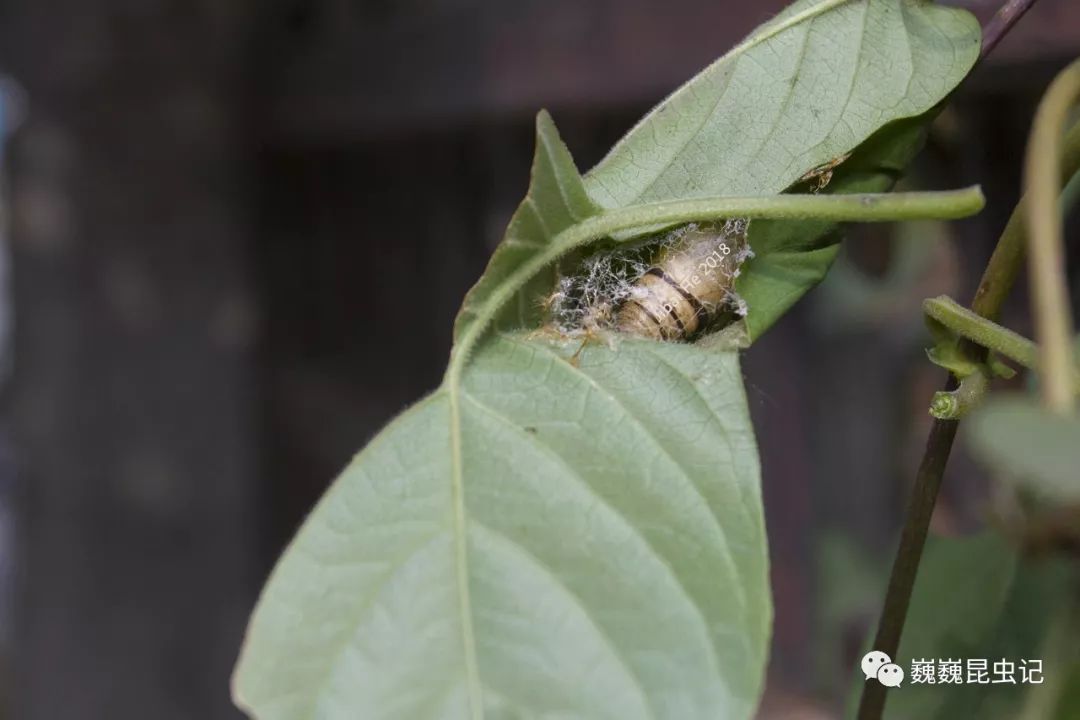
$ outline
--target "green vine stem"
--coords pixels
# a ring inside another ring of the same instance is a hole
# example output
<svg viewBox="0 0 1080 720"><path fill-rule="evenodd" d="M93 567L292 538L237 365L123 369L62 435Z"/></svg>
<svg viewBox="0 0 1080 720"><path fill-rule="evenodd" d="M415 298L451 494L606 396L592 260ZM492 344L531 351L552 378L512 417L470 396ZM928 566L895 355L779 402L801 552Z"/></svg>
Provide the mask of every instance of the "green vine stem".
<svg viewBox="0 0 1080 720"><path fill-rule="evenodd" d="M940 296L924 301L923 308L925 313L960 337L985 349L1002 355L1030 370L1037 370L1039 359L1038 347L1034 342L1011 330L991 321L964 307L948 296ZM1070 392L1080 394L1080 362L1070 362L1068 370Z"/></svg>
<svg viewBox="0 0 1080 720"><path fill-rule="evenodd" d="M954 333L983 348L1000 354L1029 369L1035 369L1037 362L1037 348L1034 343L1021 335L989 320L966 308L947 296L942 296L924 301L923 309L926 314L946 327Z"/></svg>
<svg viewBox="0 0 1080 720"><path fill-rule="evenodd" d="M1080 59L1071 64L1057 76L1040 102L1032 128L1025 161L1025 184L1030 205L1027 220L1030 250L1029 268L1036 336L1040 346L1041 389L1044 405L1053 412L1065 415L1072 414L1075 401L1072 385L1072 322L1065 271L1061 213L1058 204L1060 189L1061 161L1059 153L1060 138L1072 106L1080 99Z"/></svg>

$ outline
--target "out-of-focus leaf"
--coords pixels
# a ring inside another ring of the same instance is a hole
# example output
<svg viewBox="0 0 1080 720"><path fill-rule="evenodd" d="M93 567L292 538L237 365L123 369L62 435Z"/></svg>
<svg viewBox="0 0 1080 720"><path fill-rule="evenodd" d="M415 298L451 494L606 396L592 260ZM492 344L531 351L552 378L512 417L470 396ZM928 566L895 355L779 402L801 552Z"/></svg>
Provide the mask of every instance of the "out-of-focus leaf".
<svg viewBox="0 0 1080 720"><path fill-rule="evenodd" d="M1039 660L1054 618L1070 600L1077 573L1067 562L1050 559L1023 558L1003 536L989 531L965 538L930 537L920 567L899 651L893 660L906 671L902 687L890 690L884 717L888 720L953 720L957 718L1012 719L1025 699L1026 687L1022 687L1021 660ZM964 683L914 683L911 663L922 660L934 661L937 680L937 661L960 660ZM1002 660L1016 663L1017 684L967 683L968 661L986 659L988 679L993 679L993 663ZM856 667L855 690L850 699L852 709L866 681Z"/></svg>
<svg viewBox="0 0 1080 720"><path fill-rule="evenodd" d="M992 397L970 417L966 430L966 438L973 454L985 467L1002 478L1023 484L1048 500L1064 502L1080 502L1080 417L1063 417L1046 412L1032 399L1026 396L1011 397Z"/></svg>
<svg viewBox="0 0 1080 720"><path fill-rule="evenodd" d="M1061 694L1057 699L1056 713L1052 720L1074 720L1080 716L1080 660L1074 660L1074 664L1070 667L1062 669L1064 676L1061 685Z"/></svg>
<svg viewBox="0 0 1080 720"><path fill-rule="evenodd" d="M1017 569L1018 559L1015 551L999 536L992 532L961 539L931 537L922 559L900 649L894 661L903 667L907 676L901 689L889 692L886 717L892 719L920 718L926 720L943 716L939 711L948 703L958 703L959 699L951 696L963 687L948 685L920 685L912 682L911 662L922 659L961 659L984 657L1009 599ZM976 717L962 714L952 717Z"/></svg>

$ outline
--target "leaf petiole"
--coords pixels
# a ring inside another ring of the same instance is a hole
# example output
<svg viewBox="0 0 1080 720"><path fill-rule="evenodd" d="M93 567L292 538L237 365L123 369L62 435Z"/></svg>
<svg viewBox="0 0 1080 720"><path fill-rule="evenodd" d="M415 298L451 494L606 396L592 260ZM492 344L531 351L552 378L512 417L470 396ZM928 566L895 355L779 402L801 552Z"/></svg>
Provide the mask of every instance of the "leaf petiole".
<svg viewBox="0 0 1080 720"><path fill-rule="evenodd" d="M945 295L923 301L923 309L925 314L957 335L991 351L1008 358L1028 369L1035 370L1037 365L1038 351L1034 343L1021 335L979 315Z"/></svg>
<svg viewBox="0 0 1080 720"><path fill-rule="evenodd" d="M924 300L923 308L926 315L956 335L990 351L1005 357L1030 370L1038 371L1039 352L1035 343L1013 331L979 315L946 296ZM987 378L997 373L989 372L992 368L970 360L976 367L972 372L963 374L953 371L961 381L961 387L951 392L943 391L935 394L930 414L943 419L954 419L961 416L975 398L970 394L975 391L980 395L986 386L975 379L966 390L963 385L968 379L981 373ZM1071 384L1073 393L1080 393L1080 368L1074 363L1071 368Z"/></svg>

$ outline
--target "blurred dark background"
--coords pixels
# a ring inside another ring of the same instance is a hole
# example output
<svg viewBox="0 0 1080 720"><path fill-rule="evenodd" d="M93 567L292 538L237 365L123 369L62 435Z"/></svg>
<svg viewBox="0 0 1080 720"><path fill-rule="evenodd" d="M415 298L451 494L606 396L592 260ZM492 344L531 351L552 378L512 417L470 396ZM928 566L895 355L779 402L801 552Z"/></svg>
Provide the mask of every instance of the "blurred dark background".
<svg viewBox="0 0 1080 720"><path fill-rule="evenodd" d="M0 424L0 717L30 720L239 718L228 701L228 679L248 612L271 563L332 477L388 419L438 384L448 355L452 317L527 187L534 112L548 106L584 171L652 105L782 7L783 1L681 0L10 0L0 3L0 50L5 168L0 313L4 410ZM1034 103L1055 71L1080 53L1080 5L1070 0L1042 0L958 93L938 122L909 184L934 189L982 182L990 201L984 214L964 222L855 229L837 271L748 353L744 370L762 452L776 603L775 642L763 718L834 717L880 597L907 491L929 425L925 409L943 374L924 359L920 300L946 291L966 302L1018 192L1021 158ZM960 452L952 462L935 530L960 533L982 522L983 477ZM1006 323L1027 330L1023 288L1011 303ZM965 3L984 19L998 1Z"/></svg>

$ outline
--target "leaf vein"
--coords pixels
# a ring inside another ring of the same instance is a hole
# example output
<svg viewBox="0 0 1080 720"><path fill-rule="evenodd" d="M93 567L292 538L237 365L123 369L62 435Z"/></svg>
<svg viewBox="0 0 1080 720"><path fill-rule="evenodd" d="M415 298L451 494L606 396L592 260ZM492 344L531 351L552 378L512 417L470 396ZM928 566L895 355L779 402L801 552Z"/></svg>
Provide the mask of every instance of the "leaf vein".
<svg viewBox="0 0 1080 720"><path fill-rule="evenodd" d="M656 716L640 678L630 667L610 635L598 622L582 597L575 593L550 566L530 549L504 532L491 527L474 518L471 522L474 530L478 530L481 536L487 535L489 540L501 541L517 554L522 556L548 578L557 589L561 590L564 596L581 611L582 615L586 618L601 642L616 661L638 694L638 700L646 717L655 720ZM491 410L486 406L473 400L480 408Z"/></svg>
<svg viewBox="0 0 1080 720"><path fill-rule="evenodd" d="M653 443L678 471L687 487L696 495L706 510L721 543L721 552L728 573L733 577L738 578L739 574L732 554L728 537L714 510L679 459L675 457L667 447L651 434L648 428L611 390L600 383L595 377L572 365L551 349L543 345L528 346L553 357L552 367L560 367L581 378L603 397L620 409L629 422L637 427L643 436ZM705 615L704 610L692 597L684 585L683 590L704 621ZM741 587L736 582L733 589L740 604L745 607L746 599ZM524 344L518 339L508 335L499 336L513 343Z"/></svg>

